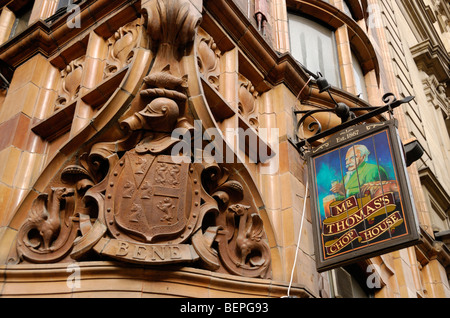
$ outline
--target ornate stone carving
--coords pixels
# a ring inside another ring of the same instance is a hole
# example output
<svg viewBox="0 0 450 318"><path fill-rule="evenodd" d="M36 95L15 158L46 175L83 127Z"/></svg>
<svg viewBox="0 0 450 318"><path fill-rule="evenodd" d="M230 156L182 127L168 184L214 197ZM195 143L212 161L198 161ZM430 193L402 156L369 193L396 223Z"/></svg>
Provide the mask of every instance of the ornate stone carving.
<svg viewBox="0 0 450 318"><path fill-rule="evenodd" d="M198 60L199 70L211 85L217 90L219 90L220 64L219 65L221 53L216 44L213 38L208 34L201 28L199 28L197 44L198 50Z"/></svg>
<svg viewBox="0 0 450 318"><path fill-rule="evenodd" d="M141 26L139 21L134 21L118 29L110 39L108 39L108 57L107 64L104 71L104 78L106 78L113 74L130 63L134 55L133 49L137 46L139 38L139 30Z"/></svg>
<svg viewBox="0 0 450 318"><path fill-rule="evenodd" d="M218 243L218 250L220 257L220 262L223 267L227 271L237 275L241 275L249 277L257 277L268 278L271 274L270 268L271 262L270 250L265 235L262 221L254 205L248 200L250 196L248 192L240 181L232 179L231 175L226 167L221 168L219 165L212 165L205 170L203 178L209 181L203 184L208 190L212 197L216 200L219 213L215 220L215 224L208 230L216 229L217 236L215 239ZM212 259L213 255L209 255L208 259Z"/></svg>
<svg viewBox="0 0 450 318"><path fill-rule="evenodd" d="M271 257L262 222L249 183L233 165L201 161L192 162L195 142L184 156L172 153L172 148L182 141L171 136L177 127L191 132L193 118L188 115L187 106L189 99L188 74L197 74L197 69L190 73L183 64L183 52L191 44L200 20L200 14L186 0L154 0L142 4L147 15L146 28L152 40L153 63L146 77L142 76L134 98L121 115L111 116L113 122L93 139L85 143L52 180L48 192L37 197L27 220L19 232L17 250L21 259L31 262L58 262L69 256L74 260L95 259L96 255L124 262L154 265L180 263L190 263L194 266L236 275L267 278L271 277ZM254 111L254 106L244 101L242 109Z"/></svg>
<svg viewBox="0 0 450 318"><path fill-rule="evenodd" d="M176 77L182 77L184 72L181 69L181 59L184 54L184 48L193 42L197 28L201 21L201 16L196 10L192 8L192 4L186 0L151 0L143 4L144 13L146 14L147 30L151 40L153 49L156 53L153 69L152 73L162 72L166 72Z"/></svg>
<svg viewBox="0 0 450 318"><path fill-rule="evenodd" d="M40 194L34 202L30 211L27 219L18 234L18 254L25 259L36 262L41 263L49 261L57 261L64 257L72 246L75 233L71 218L73 216L74 208L73 201L68 198L74 195L74 189L62 187L50 188L49 193Z"/></svg>
<svg viewBox="0 0 450 318"><path fill-rule="evenodd" d="M180 243L187 239L194 228L196 222L195 218L199 216L200 199L199 195L200 189L200 184L194 182L197 178L195 171L189 172L189 163L175 163L170 156L165 155L139 154L133 150L125 154L113 169L113 173L108 179L109 186L106 192L106 209L105 220L109 230L114 237L144 243Z"/></svg>
<svg viewBox="0 0 450 318"><path fill-rule="evenodd" d="M435 75L428 75L424 72L422 72L422 82L427 99L429 104L432 105L437 109L441 109L442 112L447 118L450 114L450 98L447 97L446 92L446 83L439 83Z"/></svg>
<svg viewBox="0 0 450 318"><path fill-rule="evenodd" d="M267 0L255 0L255 18L257 22L258 28L258 30L262 32L265 37L266 33L266 32L268 16L269 12Z"/></svg>
<svg viewBox="0 0 450 318"><path fill-rule="evenodd" d="M239 102L238 106L239 112L253 127L253 128L257 129L259 125L257 112L256 99L259 93L255 89L251 82L242 75L240 73L239 78L239 89L238 94L239 98Z"/></svg>
<svg viewBox="0 0 450 318"><path fill-rule="evenodd" d="M85 57L83 56L69 63L64 70L61 71L61 83L59 91L59 95L56 101L55 107L55 111L56 111L64 107L77 98L78 96L81 85Z"/></svg>

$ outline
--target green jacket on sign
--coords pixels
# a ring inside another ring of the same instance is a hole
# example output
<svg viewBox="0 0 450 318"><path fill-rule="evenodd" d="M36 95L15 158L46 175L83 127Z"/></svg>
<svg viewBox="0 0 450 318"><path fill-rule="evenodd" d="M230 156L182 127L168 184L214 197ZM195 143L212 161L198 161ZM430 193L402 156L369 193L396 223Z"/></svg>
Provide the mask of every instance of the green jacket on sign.
<svg viewBox="0 0 450 318"><path fill-rule="evenodd" d="M371 164L366 162L363 162L358 166L357 171L353 172L350 176L346 175L344 179L344 183L346 191L346 196L349 197L360 193L360 187L367 183L371 182L380 181L384 181L388 180L388 174L384 168L375 164Z"/></svg>

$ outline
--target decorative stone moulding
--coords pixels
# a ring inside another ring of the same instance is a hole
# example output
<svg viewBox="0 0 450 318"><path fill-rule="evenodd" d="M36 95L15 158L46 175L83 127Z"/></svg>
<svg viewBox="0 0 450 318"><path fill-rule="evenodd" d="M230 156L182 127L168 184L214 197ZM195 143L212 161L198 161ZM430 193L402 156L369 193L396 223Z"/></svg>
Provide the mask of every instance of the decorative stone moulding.
<svg viewBox="0 0 450 318"><path fill-rule="evenodd" d="M219 90L220 64L221 53L216 44L213 38L205 31L200 27L198 28L197 45L199 71L214 89Z"/></svg>
<svg viewBox="0 0 450 318"><path fill-rule="evenodd" d="M69 63L61 72L61 82L58 94L59 96L56 102L54 110L57 111L63 108L78 97L81 86L84 64L85 58L84 56Z"/></svg>
<svg viewBox="0 0 450 318"><path fill-rule="evenodd" d="M115 32L113 36L108 39L108 50L107 65L104 71L104 78L106 78L117 72L125 66L131 63L134 55L134 49L138 44L139 37L140 31L140 24L138 20L136 20L120 28Z"/></svg>
<svg viewBox="0 0 450 318"><path fill-rule="evenodd" d="M121 262L147 265L182 264L245 277L272 278L272 256L274 243L268 240L274 236L257 188L245 166L239 162L235 153L233 163L222 163L207 159L191 161L198 149L193 148L182 156L172 156L172 149L183 141L171 137L175 129L193 133L195 120L201 120L204 129L218 127L205 95L200 73L214 89L219 75L217 67L220 56L212 38L202 31L196 36L202 15L188 0L151 0L142 2L142 19L120 27L108 41L108 57L103 77L108 78L127 66L122 81L86 126L64 144L40 176L34 187L17 210L10 227L18 229L15 247L8 258L10 264L35 263L51 263L111 259ZM59 100L61 105L76 96L78 62L73 62L63 72L63 93ZM243 116L253 116L255 109L255 95L249 80L242 80L241 99ZM220 143L227 152L232 151L222 137L213 141ZM135 32L141 26L145 32Z"/></svg>
<svg viewBox="0 0 450 318"><path fill-rule="evenodd" d="M252 83L242 75L240 73L239 78L239 89L238 93L239 101L238 109L240 114L248 121L253 128L258 129L259 124L258 120L257 101L258 93Z"/></svg>

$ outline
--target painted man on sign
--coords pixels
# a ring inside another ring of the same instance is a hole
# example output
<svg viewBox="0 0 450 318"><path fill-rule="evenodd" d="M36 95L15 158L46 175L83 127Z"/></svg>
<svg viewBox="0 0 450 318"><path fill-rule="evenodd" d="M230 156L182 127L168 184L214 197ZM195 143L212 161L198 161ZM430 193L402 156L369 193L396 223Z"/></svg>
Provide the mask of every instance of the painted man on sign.
<svg viewBox="0 0 450 318"><path fill-rule="evenodd" d="M338 194L340 198L347 197L359 194L361 189L367 184L378 181L388 181L388 174L384 168L375 164L369 163L369 158L370 152L366 146L362 144L357 144L348 149L345 158L345 162L347 171L343 182L338 182L332 183L331 192Z"/></svg>
<svg viewBox="0 0 450 318"><path fill-rule="evenodd" d="M318 209L320 214L323 248L325 258L342 254L387 240L405 232L402 208L399 198L399 190L389 141L386 132L382 132L325 153L315 159L315 167L317 187Z"/></svg>

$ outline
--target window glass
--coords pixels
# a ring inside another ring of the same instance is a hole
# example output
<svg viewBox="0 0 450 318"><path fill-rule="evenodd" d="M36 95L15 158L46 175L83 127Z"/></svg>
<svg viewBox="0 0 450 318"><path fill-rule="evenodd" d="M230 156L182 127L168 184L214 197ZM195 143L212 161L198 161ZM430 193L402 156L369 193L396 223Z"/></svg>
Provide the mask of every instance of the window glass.
<svg viewBox="0 0 450 318"><path fill-rule="evenodd" d="M355 55L352 52L352 62L353 66L355 83L356 87L356 95L360 97L362 99L367 100L368 96L366 87L364 74L359 62Z"/></svg>
<svg viewBox="0 0 450 318"><path fill-rule="evenodd" d="M71 2L71 0L60 0L58 4L57 10L56 11L62 8L64 8L68 7Z"/></svg>
<svg viewBox="0 0 450 318"><path fill-rule="evenodd" d="M295 59L310 71L314 73L321 72L331 85L341 87L339 72L337 50L336 43L334 35L334 31L316 22L301 16L293 14L289 14L289 25L291 48L291 53Z"/></svg>
<svg viewBox="0 0 450 318"><path fill-rule="evenodd" d="M11 38L17 35L25 30L28 26L34 4L34 1L29 1L26 6L22 8L17 12L15 12L16 18L11 32L10 37Z"/></svg>

